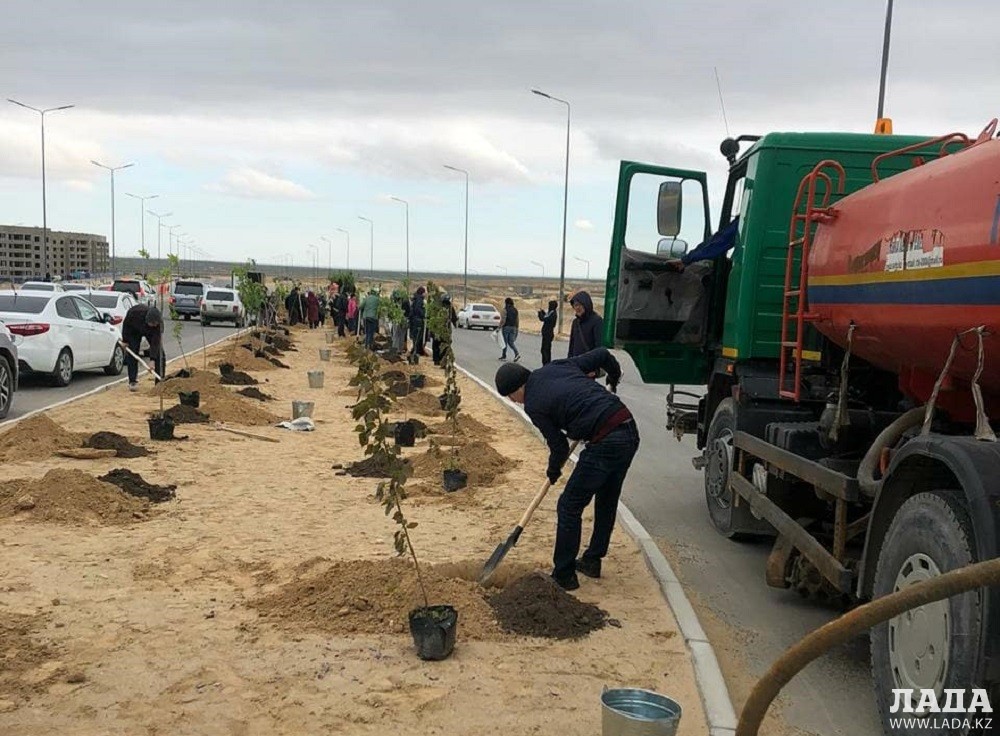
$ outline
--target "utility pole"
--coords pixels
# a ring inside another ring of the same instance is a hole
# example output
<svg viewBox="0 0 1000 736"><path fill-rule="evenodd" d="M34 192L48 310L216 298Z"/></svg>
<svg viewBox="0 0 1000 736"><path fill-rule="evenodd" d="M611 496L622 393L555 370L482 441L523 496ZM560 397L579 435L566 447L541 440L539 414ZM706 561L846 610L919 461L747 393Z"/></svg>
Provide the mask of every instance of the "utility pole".
<svg viewBox="0 0 1000 736"><path fill-rule="evenodd" d="M406 263L406 278L408 281L410 276L409 253L409 224L408 209L409 203L407 201L391 195L390 199L404 204L405 210L405 241Z"/></svg>
<svg viewBox="0 0 1000 736"><path fill-rule="evenodd" d="M348 230L343 228L335 228L340 232L344 233L346 237L346 269L349 274L350 272L350 234Z"/></svg>
<svg viewBox="0 0 1000 736"><path fill-rule="evenodd" d="M465 170L449 165L445 164L444 168L463 174L465 178L465 225L464 248L463 287L464 292L463 297L463 306L468 305L468 236L469 214L469 172Z"/></svg>
<svg viewBox="0 0 1000 736"><path fill-rule="evenodd" d="M146 211L145 208L145 201L151 199L158 198L159 195L150 195L142 196L126 192L126 196L136 199L140 201L141 219L141 247L144 252L145 250L145 238L144 215Z"/></svg>
<svg viewBox="0 0 1000 736"><path fill-rule="evenodd" d="M115 230L115 197L114 176L115 172L132 167L135 163L130 163L117 166L107 166L94 160L90 160L92 164L110 172L111 196L111 235L112 257L112 279L117 277L116 251Z"/></svg>

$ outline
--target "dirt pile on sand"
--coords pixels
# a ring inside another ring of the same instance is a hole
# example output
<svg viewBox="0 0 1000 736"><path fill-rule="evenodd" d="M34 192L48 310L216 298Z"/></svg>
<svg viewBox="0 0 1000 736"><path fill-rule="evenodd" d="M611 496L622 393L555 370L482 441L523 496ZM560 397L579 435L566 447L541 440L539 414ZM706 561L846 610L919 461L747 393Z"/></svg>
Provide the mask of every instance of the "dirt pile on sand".
<svg viewBox="0 0 1000 736"><path fill-rule="evenodd" d="M272 401L274 398L254 387L248 387L235 392L243 396L261 401Z"/></svg>
<svg viewBox="0 0 1000 736"><path fill-rule="evenodd" d="M275 623L292 624L333 633L408 633L408 613L424 604L413 565L402 559L389 560L319 561L300 566L301 572L290 582L274 593L261 597L251 604L264 619ZM459 612L459 640L504 639L482 588L475 583L463 579L443 577L425 565L422 570L430 604L452 604Z"/></svg>
<svg viewBox="0 0 1000 736"><path fill-rule="evenodd" d="M22 421L0 436L0 462L16 462L45 459L58 450L77 448L82 447L84 435L67 431L44 414L38 414Z"/></svg>
<svg viewBox="0 0 1000 736"><path fill-rule="evenodd" d="M126 437L112 432L102 431L92 435L85 440L83 446L88 448L99 449L111 449L116 451L115 456L119 458L136 458L150 455L150 451L142 446L131 443Z"/></svg>
<svg viewBox="0 0 1000 736"><path fill-rule="evenodd" d="M349 475L353 477L378 478L388 478L395 468L402 467L409 469L409 462L401 458L391 456L371 455L362 460L351 463L345 466L334 466L339 475Z"/></svg>
<svg viewBox="0 0 1000 736"><path fill-rule="evenodd" d="M220 379L218 375L207 371L192 370L189 378L170 378L161 385L165 397L175 395L181 392L199 391L203 396L208 393L219 390ZM158 396L160 391L160 385L156 385L147 392L149 396Z"/></svg>
<svg viewBox="0 0 1000 736"><path fill-rule="evenodd" d="M441 413L440 403L437 397L431 394L421 390L417 390L401 398L399 402L401 406L405 407L411 412L426 415L437 415Z"/></svg>
<svg viewBox="0 0 1000 736"><path fill-rule="evenodd" d="M500 481L505 473L515 466L515 462L508 459L484 442L475 441L462 445L457 445L453 448L432 447L424 453L410 459L416 478L440 481L442 471L449 468L454 463L458 469L467 473L469 486L490 486Z"/></svg>
<svg viewBox="0 0 1000 736"><path fill-rule="evenodd" d="M161 503L171 500L175 497L176 485L166 485L162 486L149 483L138 474L124 468L117 468L98 478L100 480L118 487L127 494L134 497L148 500L154 503Z"/></svg>
<svg viewBox="0 0 1000 736"><path fill-rule="evenodd" d="M175 424L207 423L209 420L209 415L193 407L177 404L164 412L165 416L173 420ZM159 416L159 412L155 412L150 415L154 417Z"/></svg>
<svg viewBox="0 0 1000 736"><path fill-rule="evenodd" d="M280 421L279 417L263 408L257 401L244 400L229 390L210 395L202 404L201 408L207 413L212 421L250 426L259 426L272 425Z"/></svg>
<svg viewBox="0 0 1000 736"><path fill-rule="evenodd" d="M148 504L125 494L117 487L78 470L52 469L40 479L17 479L0 484L0 517L22 516L35 521L47 521L71 524L97 524L110 525L123 524L145 518Z"/></svg>
<svg viewBox="0 0 1000 736"><path fill-rule="evenodd" d="M240 371L261 371L272 370L276 367L271 363L269 359L255 356L247 350L241 349L235 349L226 353L223 357L209 364L218 367L225 365L232 365L235 370Z"/></svg>
<svg viewBox="0 0 1000 736"><path fill-rule="evenodd" d="M259 383L257 379L244 372L236 370L225 373L221 376L220 383L224 385L237 385L242 386L255 385Z"/></svg>
<svg viewBox="0 0 1000 736"><path fill-rule="evenodd" d="M494 430L468 414L458 414L458 436L467 439L478 439L483 440L493 438ZM430 435L454 436L454 427L451 421L446 421L432 425L426 429Z"/></svg>
<svg viewBox="0 0 1000 736"><path fill-rule="evenodd" d="M503 630L514 634L561 639L572 639L579 638L604 627L608 619L607 613L593 604L582 602L559 587L549 576L535 572L518 579L490 598L490 603Z"/></svg>
<svg viewBox="0 0 1000 736"><path fill-rule="evenodd" d="M44 617L19 614L0 611L0 685L0 694L3 698L17 702L25 700L35 691L44 691L51 682L59 677L61 673L58 669L48 671L40 670L40 666L54 656L53 648L41 642L38 633L44 622ZM42 679L37 679L40 672Z"/></svg>

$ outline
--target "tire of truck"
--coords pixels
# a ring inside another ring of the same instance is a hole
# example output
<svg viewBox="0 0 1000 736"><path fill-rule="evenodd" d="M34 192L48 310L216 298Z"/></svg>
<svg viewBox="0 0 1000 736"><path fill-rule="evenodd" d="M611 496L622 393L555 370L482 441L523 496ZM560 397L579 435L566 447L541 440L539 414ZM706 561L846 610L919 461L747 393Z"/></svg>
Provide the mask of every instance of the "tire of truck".
<svg viewBox="0 0 1000 736"><path fill-rule="evenodd" d="M704 479L706 502L712 523L717 532L727 538L737 541L755 536L766 527L762 522L754 518L747 503L742 503L737 507L732 506L732 491L728 488L729 476L733 469L735 451L733 443L736 430L736 401L732 398L726 398L720 402L715 411L706 436Z"/></svg>
<svg viewBox="0 0 1000 736"><path fill-rule="evenodd" d="M945 707L944 688L957 688L966 692L966 708L972 695L970 689L986 687L975 680L982 654L982 626L983 602L979 590L920 607L874 628L871 634L871 662L877 704L885 732L906 736L925 735L928 728L904 728L895 722L890 730L890 719L915 715L903 712L889 713L894 701L893 689L912 689L914 693L910 707L917 708L922 688L936 690L940 706ZM974 539L968 514L958 491L939 490L915 494L904 503L894 517L879 551L872 598L878 598L923 580L974 563ZM968 730L955 730L948 734L967 734ZM943 714L929 714L930 718L942 719Z"/></svg>

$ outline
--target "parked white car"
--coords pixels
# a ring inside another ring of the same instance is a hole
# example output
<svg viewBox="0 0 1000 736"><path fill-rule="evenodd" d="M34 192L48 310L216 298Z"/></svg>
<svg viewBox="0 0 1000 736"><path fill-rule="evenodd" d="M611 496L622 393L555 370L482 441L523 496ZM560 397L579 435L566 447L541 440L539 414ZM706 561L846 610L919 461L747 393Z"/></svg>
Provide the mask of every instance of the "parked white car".
<svg viewBox="0 0 1000 736"><path fill-rule="evenodd" d="M121 325L128 311L137 304L136 298L131 293L112 291L89 291L78 294L95 306L101 313L107 317L112 325L116 326L121 333Z"/></svg>
<svg viewBox="0 0 1000 736"><path fill-rule="evenodd" d="M0 294L0 319L12 333L22 374L36 373L49 375L57 386L66 386L71 382L74 371L102 369L108 376L120 375L124 364L124 353L119 342L121 332L89 302L78 295L59 292L30 292L2 290Z"/></svg>
<svg viewBox="0 0 1000 736"><path fill-rule="evenodd" d="M148 281L137 278L126 278L116 278L111 287L111 291L131 293L138 303L146 304L148 306L156 306L157 298L157 293L155 289Z"/></svg>
<svg viewBox="0 0 1000 736"><path fill-rule="evenodd" d="M13 340L13 336L4 324L0 321L0 419L6 418L12 404L15 393L18 387L18 352Z"/></svg>
<svg viewBox="0 0 1000 736"><path fill-rule="evenodd" d="M30 291L53 292L61 292L64 290L61 284L50 282L27 281L20 285L20 289Z"/></svg>
<svg viewBox="0 0 1000 736"><path fill-rule="evenodd" d="M479 327L485 329L498 329L501 322L501 316L497 309L491 304L483 303L470 303L461 309L457 314L457 324L459 328L471 329Z"/></svg>
<svg viewBox="0 0 1000 736"><path fill-rule="evenodd" d="M213 322L233 322L237 328L243 328L246 322L246 315L244 306L236 289L209 286L201 303L201 313L200 317L202 325L209 325Z"/></svg>
<svg viewBox="0 0 1000 736"><path fill-rule="evenodd" d="M91 290L92 287L86 284L82 283L63 283L61 286L62 291L67 292L83 292Z"/></svg>

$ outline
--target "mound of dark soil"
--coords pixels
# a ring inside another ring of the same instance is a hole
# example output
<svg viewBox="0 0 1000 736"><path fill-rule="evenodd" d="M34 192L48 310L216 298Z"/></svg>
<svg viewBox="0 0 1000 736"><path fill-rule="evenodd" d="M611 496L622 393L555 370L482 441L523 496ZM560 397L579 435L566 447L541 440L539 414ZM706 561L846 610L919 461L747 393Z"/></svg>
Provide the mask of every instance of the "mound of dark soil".
<svg viewBox="0 0 1000 736"><path fill-rule="evenodd" d="M582 602L559 587L549 576L536 572L525 576L508 585L499 593L491 597L489 601L495 612L501 628L508 633L558 639L577 639L606 626L608 614L593 604Z"/></svg>
<svg viewBox="0 0 1000 736"><path fill-rule="evenodd" d="M247 387L236 392L245 397L252 398L261 401L269 401L273 400L273 397L269 396L258 389L253 387Z"/></svg>
<svg viewBox="0 0 1000 736"><path fill-rule="evenodd" d="M175 424L200 423L207 423L209 420L209 415L195 408L178 404L164 412L165 416L173 420Z"/></svg>
<svg viewBox="0 0 1000 736"><path fill-rule="evenodd" d="M116 457L123 458L134 458L146 456L151 453L144 447L133 444L125 437L112 432L102 431L89 436L84 442L84 447L99 449L112 449L116 451Z"/></svg>
<svg viewBox="0 0 1000 736"><path fill-rule="evenodd" d="M294 346L291 340L281 336L275 335L270 343L276 348L283 351L294 350Z"/></svg>
<svg viewBox="0 0 1000 736"><path fill-rule="evenodd" d="M402 381L408 381L408 377L404 372L396 370L389 370L381 373L381 378L388 383L394 383Z"/></svg>
<svg viewBox="0 0 1000 736"><path fill-rule="evenodd" d="M272 345L269 344L264 346L264 352L270 355L275 356L279 356L283 355L282 351Z"/></svg>
<svg viewBox="0 0 1000 736"><path fill-rule="evenodd" d="M172 500L175 496L176 485L168 485L162 486L149 483L138 474L123 468L116 468L98 479L116 486L126 493L134 497L146 499L154 503L160 503Z"/></svg>
<svg viewBox="0 0 1000 736"><path fill-rule="evenodd" d="M407 461L397 457L388 458L375 456L370 456L362 460L347 465L341 473L355 477L380 478L387 478L396 469L410 466Z"/></svg>
<svg viewBox="0 0 1000 736"><path fill-rule="evenodd" d="M190 378L194 372L188 369L181 369L175 373L165 377L165 381L166 380L181 378Z"/></svg>
<svg viewBox="0 0 1000 736"><path fill-rule="evenodd" d="M265 356L268 361L274 366L279 368L290 369L290 366L284 363L276 358L267 357Z"/></svg>
<svg viewBox="0 0 1000 736"><path fill-rule="evenodd" d="M428 425L418 419L409 419L408 421L413 424L414 427L415 437L420 438L427 436L429 430ZM389 431L391 432L395 432L395 425L403 423L401 419L399 422L390 422Z"/></svg>
<svg viewBox="0 0 1000 736"><path fill-rule="evenodd" d="M227 373L223 372L220 383L224 385L239 385L246 386L259 384L258 380L246 373L241 371L232 370ZM220 370L224 367L220 365Z"/></svg>

